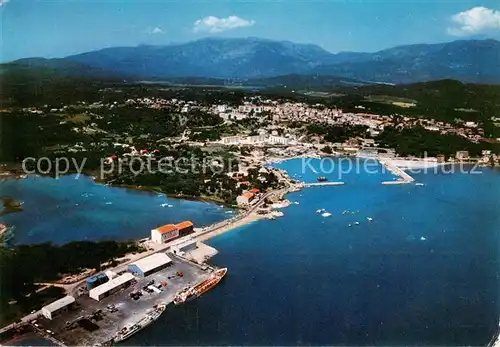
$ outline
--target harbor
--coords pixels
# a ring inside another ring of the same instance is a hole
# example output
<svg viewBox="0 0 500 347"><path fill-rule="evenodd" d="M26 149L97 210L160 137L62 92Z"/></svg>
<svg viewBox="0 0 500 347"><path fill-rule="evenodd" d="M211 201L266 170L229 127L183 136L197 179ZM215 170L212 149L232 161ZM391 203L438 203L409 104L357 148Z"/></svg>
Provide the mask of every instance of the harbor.
<svg viewBox="0 0 500 347"><path fill-rule="evenodd" d="M380 164L390 172L400 178L396 181L385 181L381 183L385 185L400 184L406 184L411 183L415 181L416 180L393 162L393 161L389 160L379 159Z"/></svg>
<svg viewBox="0 0 500 347"><path fill-rule="evenodd" d="M206 263L219 252L216 249L200 242L257 220L274 216L272 212L264 214L257 213L268 199L280 199L289 189L266 192L248 208L241 211L231 218L203 228L195 228L189 220L176 224L168 224L151 230L151 237L138 241L148 250L142 253L130 254L120 260L121 264L102 273L87 277L77 276L75 283L59 284L44 283L44 285L55 285L63 288L68 296L44 307L40 310L24 317L20 322L3 328L2 332L10 328L18 329L22 324L29 324L35 333L59 346L78 345L107 345L122 339L129 334L134 334L145 328L144 323L151 324L154 320L148 318L158 305L166 305L165 314L173 307L172 302L177 295L188 288L193 288L210 278L218 269ZM48 311L61 309L62 304L65 310L52 317ZM100 286L89 290L89 280L95 280ZM150 270L138 270L141 266L154 267ZM69 298L69 303L59 304ZM151 264L159 263L157 269ZM105 283L99 283L104 277ZM209 286L205 291L213 287Z"/></svg>
<svg viewBox="0 0 500 347"><path fill-rule="evenodd" d="M188 287L191 287L207 279L216 269L209 265L199 266L169 252L167 255L171 262L169 266L146 276L133 276L133 280L122 288L106 297L96 300L85 293L77 297L75 302L70 309L51 319L44 316L40 316L29 323L42 335L61 346L78 345L104 345L109 344L122 337L124 328L129 329L139 322L144 322L148 315L156 305L166 305L165 314L171 309L176 309L171 305L177 293ZM133 333L138 333L148 325L144 324Z"/></svg>
<svg viewBox="0 0 500 347"><path fill-rule="evenodd" d="M235 213L232 218L201 228L194 228L190 234L162 244L154 243L150 239L141 241L149 248L147 252L125 256L118 267L111 270L120 276L126 273L128 265L155 253L165 254L173 261L170 266L143 277L134 275L134 283L98 301L89 297L86 292L76 295L84 283L67 286L69 295L75 295L76 301L75 307L59 315L52 320L40 316L40 311L30 321L36 320L32 325L38 334L58 345L80 345L107 344L122 329L147 320L148 313L158 304L167 304L167 308L158 319L166 319L175 310L183 310L170 303L175 295L187 287L193 287L207 279L214 273L215 268L206 263L216 254L221 245L215 242L215 248L202 242L228 231L257 221L265 217L257 213L263 206L268 198L278 198L275 203L278 209L291 205L310 206L301 197L310 193L317 194L322 189L306 189L300 194L295 194L294 201L287 204L278 200L293 189L307 188L298 182L291 182L287 188L263 193L255 203ZM334 215L330 218L323 219L318 216L318 231L326 225L335 223L335 212L339 213L347 208L351 211L359 207L339 205L336 209L332 202L324 202L325 196L318 197L319 201L314 206L314 210L320 207L327 207ZM311 187L319 186L340 185L337 181L310 183ZM145 326L133 334L149 338L148 331L151 327ZM374 223L366 223L367 228L375 228L385 221L381 218L375 218ZM273 222L265 222L253 227L252 231L262 228L273 228ZM417 238L422 245L430 244L432 237L425 235L427 239ZM347 235L364 232L364 228L353 227ZM231 265L235 263L226 259L219 266L229 265L229 276L231 276ZM195 300L211 300L210 292ZM139 291L143 294L136 300L129 295ZM344 237L332 231L327 236L339 238ZM348 179L348 185L342 188L339 192L354 186ZM205 311L200 317L213 317ZM498 339L494 339L492 346L498 346ZM276 225L278 229L282 223L286 223L288 218ZM308 180L317 179L315 172ZM176 275L179 271L183 273L183 278ZM347 222L341 226L334 227L347 228ZM154 291L152 293L145 291L144 287ZM153 290L150 286L156 287L160 292ZM374 184L379 187L381 179ZM295 208L290 218L299 208ZM368 216L377 216L374 212ZM301 220L295 219L294 224ZM154 284L148 284L154 279ZM367 234L362 237L371 237ZM164 287L163 282L168 283Z"/></svg>

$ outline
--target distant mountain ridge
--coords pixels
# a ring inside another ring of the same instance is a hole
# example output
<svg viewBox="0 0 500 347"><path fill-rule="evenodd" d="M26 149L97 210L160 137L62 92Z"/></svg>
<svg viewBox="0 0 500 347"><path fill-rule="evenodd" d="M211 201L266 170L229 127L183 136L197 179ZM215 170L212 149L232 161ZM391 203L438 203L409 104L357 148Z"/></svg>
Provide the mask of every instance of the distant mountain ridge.
<svg viewBox="0 0 500 347"><path fill-rule="evenodd" d="M333 54L314 44L299 44L286 41L277 41L254 38L209 38L186 43L161 46L114 47L70 56L60 59L51 59L41 65L67 73L71 72L71 62L77 71L79 65L84 73L93 75L106 74L114 76L126 76L133 79L165 79L182 77L228 79L247 81L274 78L279 85L279 76L286 75L294 76L293 81L303 80L317 76L329 77L326 81L340 79L388 83L411 83L445 79L453 79L465 82L493 84L500 84L500 42L495 40L464 40L438 44L424 44L400 46L371 53L344 52ZM311 76L298 78L298 75ZM285 81L291 77L282 77ZM20 64L23 60L12 63Z"/></svg>
<svg viewBox="0 0 500 347"><path fill-rule="evenodd" d="M339 54L336 62L330 65L326 64L313 69L313 72L322 75L331 75L348 77L365 80L395 83L411 83L445 79L455 79L463 82L500 84L500 42L492 39L486 40L462 40L438 44L420 44L394 47L370 54L362 53L342 53L343 61L339 61Z"/></svg>
<svg viewBox="0 0 500 347"><path fill-rule="evenodd" d="M209 38L177 45L159 46L146 46L111 48L65 57L68 60L111 71L144 77L184 77L188 76L199 77L226 78L240 79L281 75L291 73L306 73L313 68L322 64L331 58L331 54L317 46L296 44L285 41L275 41L252 38L242 39L217 39Z"/></svg>

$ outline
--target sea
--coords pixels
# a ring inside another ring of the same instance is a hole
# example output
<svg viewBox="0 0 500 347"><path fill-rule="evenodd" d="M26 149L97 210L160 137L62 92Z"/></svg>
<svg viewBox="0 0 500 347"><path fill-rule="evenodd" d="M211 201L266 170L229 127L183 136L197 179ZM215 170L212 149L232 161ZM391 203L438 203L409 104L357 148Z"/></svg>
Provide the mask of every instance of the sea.
<svg viewBox="0 0 500 347"><path fill-rule="evenodd" d="M329 181L344 181L345 185L306 188L286 196L293 204L283 210L284 216L275 220L261 220L211 239L208 243L220 251L210 262L229 268L228 275L218 286L198 299L179 307L172 307L154 324L123 343L130 346L145 345L403 345L426 346L486 345L498 328L500 309L500 170L488 168L445 169L411 174L419 184L381 185L382 181L395 180L394 176L376 165L368 170L363 164L336 159L325 164L321 159L296 159L273 164L298 180L314 183L318 175L326 176ZM88 177L76 180L70 176L57 181L38 177L0 183L1 195L8 195L24 202L24 212L0 217L0 223L17 223L11 242L15 244L48 241L62 243L77 239L137 238L146 237L152 225L189 218L199 225L231 216L225 209L213 204L169 199L151 194L96 185ZM332 215L328 217L316 212L323 209ZM160 207L165 201L175 207Z"/></svg>
<svg viewBox="0 0 500 347"><path fill-rule="evenodd" d="M67 175L57 179L37 176L29 176L25 179L0 181L0 195L14 198L22 204L23 212L7 214L0 218L0 222L13 226L7 236L7 243L13 245L20 244L50 242L56 244L62 244L77 240L82 241L117 240L140 239L150 236L151 229L161 225L189 220L197 226L208 225L232 216L233 210L212 203L170 198L165 195L137 190L112 187L95 183L91 177L80 175Z"/></svg>

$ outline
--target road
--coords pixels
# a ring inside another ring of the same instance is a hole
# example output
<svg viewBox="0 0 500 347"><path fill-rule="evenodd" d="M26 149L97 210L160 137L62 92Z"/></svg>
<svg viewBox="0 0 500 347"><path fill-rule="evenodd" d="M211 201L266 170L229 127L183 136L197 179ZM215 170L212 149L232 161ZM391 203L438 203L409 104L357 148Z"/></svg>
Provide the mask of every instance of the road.
<svg viewBox="0 0 500 347"><path fill-rule="evenodd" d="M194 234L189 235L189 238L194 242L198 239L210 233L216 232L223 228L232 229L231 225L241 222L244 218L248 218L262 206L267 198L273 195L279 196L289 191L287 188L269 192L263 195L259 201L249 209L228 220L214 224L214 225L204 228L200 231ZM165 251L172 246L169 244L164 244L152 250L138 254L138 255L113 268L109 269L110 270L117 273L126 270L127 265L131 263L155 253ZM48 286L51 285L64 288L67 294L78 298L77 290L85 283L86 278L72 284L41 283L39 284ZM20 323L13 323L1 328L0 329L0 333L29 322L37 318L37 316L41 314L39 310L22 318Z"/></svg>

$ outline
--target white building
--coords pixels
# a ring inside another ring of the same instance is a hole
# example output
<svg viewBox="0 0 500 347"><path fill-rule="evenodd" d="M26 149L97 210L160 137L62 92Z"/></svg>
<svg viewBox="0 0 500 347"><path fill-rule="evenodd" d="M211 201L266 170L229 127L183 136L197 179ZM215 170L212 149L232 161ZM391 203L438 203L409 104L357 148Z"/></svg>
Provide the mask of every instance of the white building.
<svg viewBox="0 0 500 347"><path fill-rule="evenodd" d="M479 125L476 123L471 121L467 121L466 123L465 121L465 126L468 127L475 128Z"/></svg>
<svg viewBox="0 0 500 347"><path fill-rule="evenodd" d="M128 272L94 288L89 291L89 296L95 300L99 301L108 296L112 294L129 285L135 278L131 273Z"/></svg>
<svg viewBox="0 0 500 347"><path fill-rule="evenodd" d="M162 244L178 237L179 235L179 231L175 224L168 224L151 230L151 240L156 243Z"/></svg>
<svg viewBox="0 0 500 347"><path fill-rule="evenodd" d="M247 192L237 197L237 202L238 206L248 206L255 196L253 193Z"/></svg>
<svg viewBox="0 0 500 347"><path fill-rule="evenodd" d="M268 138L267 142L271 144L288 145L289 143L289 139L285 137L281 136L276 136L272 135Z"/></svg>
<svg viewBox="0 0 500 347"><path fill-rule="evenodd" d="M133 274L139 276L144 277L149 275L154 272L158 271L172 264L172 260L164 253L156 253L152 255L141 259L133 263L128 266L128 271Z"/></svg>
<svg viewBox="0 0 500 347"><path fill-rule="evenodd" d="M228 108L227 105L223 104L221 105L217 105L217 110L219 113L223 113L227 111Z"/></svg>
<svg viewBox="0 0 500 347"><path fill-rule="evenodd" d="M263 107L262 106L248 105L240 105L238 108L239 111L245 113L249 113L253 111L255 113L260 113L263 111Z"/></svg>
<svg viewBox="0 0 500 347"><path fill-rule="evenodd" d="M236 112L231 112L229 115L229 120L240 120L248 118L248 115L244 113Z"/></svg>
<svg viewBox="0 0 500 347"><path fill-rule="evenodd" d="M52 320L54 317L63 312L67 311L70 306L75 303L75 298L72 296L66 296L49 304L49 305L44 306L41 310L42 315L48 319Z"/></svg>
<svg viewBox="0 0 500 347"><path fill-rule="evenodd" d="M236 145L241 143L242 139L242 137L240 136L229 136L227 137L222 137L222 143L228 145Z"/></svg>
<svg viewBox="0 0 500 347"><path fill-rule="evenodd" d="M266 134L259 134L261 135L249 136L246 138L246 142L250 144L255 144L262 143L266 141Z"/></svg>

